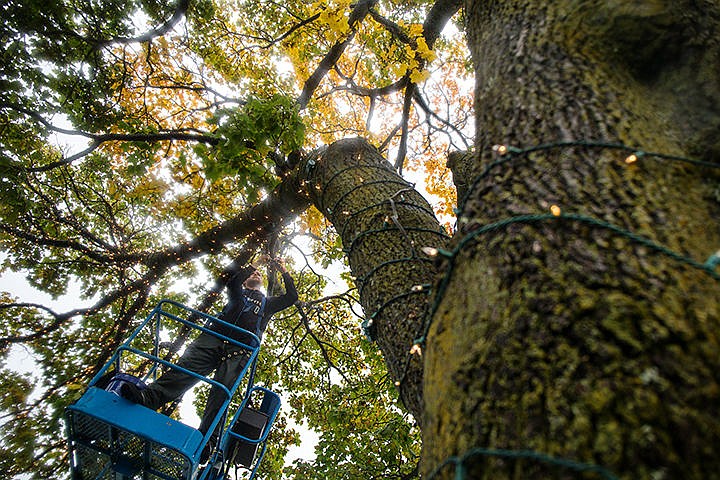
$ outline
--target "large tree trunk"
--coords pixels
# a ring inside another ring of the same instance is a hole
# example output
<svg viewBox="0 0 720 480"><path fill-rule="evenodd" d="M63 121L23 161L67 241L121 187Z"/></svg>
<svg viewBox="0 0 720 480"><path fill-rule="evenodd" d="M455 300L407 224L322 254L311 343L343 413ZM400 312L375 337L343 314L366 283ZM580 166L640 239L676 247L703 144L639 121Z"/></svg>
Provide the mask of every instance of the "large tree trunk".
<svg viewBox="0 0 720 480"><path fill-rule="evenodd" d="M427 202L414 188L395 173L390 165L375 148L362 139L346 139L332 144L321 154L298 166L298 170L306 179L305 189L309 192L314 204L334 226L340 237L359 291L361 304L367 318L367 330L377 342L384 356L390 373L399 389L403 403L422 426L422 357L418 354L410 354L414 341L422 335L429 290L420 287L432 283L436 270L433 261L420 251L423 246L444 247L448 239Z"/></svg>
<svg viewBox="0 0 720 480"><path fill-rule="evenodd" d="M577 462L576 471L601 466L623 479L720 478L720 284L717 272L668 255L671 251L701 264L720 247L719 170L645 155L632 165L623 162L630 152L606 146L577 145L512 154L479 177L460 216L460 229L452 244L458 250L445 264L448 284L439 300L428 342L425 370L424 473L439 472L438 478L453 478L457 467L446 459L467 454L464 478L599 478L597 473L578 474L570 464L550 461L549 457ZM662 1L611 2L603 1L511 2L469 0L466 6L468 38L476 71L477 152L474 169L476 177L498 158L491 148L496 142L522 148L565 140L616 142L642 149L718 162L720 116L718 2ZM552 204L573 217L547 215ZM502 223L495 228L486 227L517 215L537 215Z"/></svg>

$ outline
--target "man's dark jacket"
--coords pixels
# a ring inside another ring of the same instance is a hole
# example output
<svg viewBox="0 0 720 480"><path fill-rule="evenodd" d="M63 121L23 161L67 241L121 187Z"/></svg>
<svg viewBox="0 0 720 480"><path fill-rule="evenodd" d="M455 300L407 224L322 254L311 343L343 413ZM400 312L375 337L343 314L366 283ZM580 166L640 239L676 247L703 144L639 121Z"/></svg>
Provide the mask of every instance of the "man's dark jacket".
<svg viewBox="0 0 720 480"><path fill-rule="evenodd" d="M293 279L288 272L282 274L285 290L283 295L267 297L261 317L256 314L260 309L264 295L258 290L244 288L243 284L256 268L249 266L243 268L231 278L227 285L229 301L218 318L224 321L236 325L255 334L260 340L273 314L291 306L297 301L298 297ZM212 325L212 330L247 344L251 344L249 336L236 332L231 332L229 328L221 325Z"/></svg>

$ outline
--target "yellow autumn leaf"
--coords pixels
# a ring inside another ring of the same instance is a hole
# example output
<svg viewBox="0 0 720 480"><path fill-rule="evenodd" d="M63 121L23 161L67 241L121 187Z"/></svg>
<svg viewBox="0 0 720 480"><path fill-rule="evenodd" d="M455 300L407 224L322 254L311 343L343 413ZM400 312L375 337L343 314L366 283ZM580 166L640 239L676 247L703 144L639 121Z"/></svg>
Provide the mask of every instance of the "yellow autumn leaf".
<svg viewBox="0 0 720 480"><path fill-rule="evenodd" d="M168 185L163 181L155 177L147 177L137 185L128 195L135 198L156 197L161 195L168 189Z"/></svg>
<svg viewBox="0 0 720 480"><path fill-rule="evenodd" d="M404 64L401 64L393 66L392 70L395 75L399 77L401 77L405 75L408 69L408 65Z"/></svg>
<svg viewBox="0 0 720 480"><path fill-rule="evenodd" d="M300 217L303 230L308 231L314 235L323 236L323 229L325 225L325 220L323 214L317 210L313 205L305 211Z"/></svg>
<svg viewBox="0 0 720 480"><path fill-rule="evenodd" d="M201 189L205 181L204 178L197 173L193 173L190 178L190 183L194 189Z"/></svg>
<svg viewBox="0 0 720 480"><path fill-rule="evenodd" d="M419 23L415 23L410 25L409 30L409 36L412 37L418 37L422 35L423 31L423 25Z"/></svg>
<svg viewBox="0 0 720 480"><path fill-rule="evenodd" d="M414 83L418 84L423 82L429 78L430 77L430 73L427 69L423 69L422 71L415 69L411 72L410 76L410 80Z"/></svg>
<svg viewBox="0 0 720 480"><path fill-rule="evenodd" d="M342 15L338 20L337 25L337 29L338 33L345 35L349 32L350 28L349 24L348 19L346 16Z"/></svg>
<svg viewBox="0 0 720 480"><path fill-rule="evenodd" d="M425 38L421 37L417 39L417 51L420 56L428 62L432 62L436 57L436 53L428 47Z"/></svg>

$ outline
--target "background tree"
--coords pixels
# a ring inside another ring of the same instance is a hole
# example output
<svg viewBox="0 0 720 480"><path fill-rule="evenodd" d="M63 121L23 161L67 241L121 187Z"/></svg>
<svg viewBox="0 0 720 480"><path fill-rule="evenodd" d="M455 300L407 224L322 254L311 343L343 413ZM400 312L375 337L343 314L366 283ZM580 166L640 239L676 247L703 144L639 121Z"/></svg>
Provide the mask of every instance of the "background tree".
<svg viewBox="0 0 720 480"><path fill-rule="evenodd" d="M353 280L345 274L349 291L334 287L332 296L325 293L327 281L316 271L318 263L338 269L343 253L335 232L316 209L307 210L298 223L289 223L310 204L298 175L288 175L300 151L372 128L374 143L395 151L398 168L420 168L448 143L428 140L432 134L469 145L459 132L469 122L468 100L452 105L446 100L468 72L462 46L447 40L445 58L435 64L460 72L432 90L408 89L410 79L428 76L422 66L433 56L420 23L426 7L387 4L235 2L64 2L48 6L41 2L7 2L3 5L0 179L4 284L0 346L3 358L2 469L12 476L24 473L42 479L66 477L67 465L62 410L79 396L87 382L154 303L167 296L213 312L229 270L260 250L296 257L295 271L304 301L290 317L278 318L263 350L260 379L290 400L263 467L268 478L318 476L340 478L416 475L419 430L395 400L397 393L375 346L362 335ZM286 425L291 417L321 433L316 460L283 468L284 452L299 441L297 432ZM25 300L9 272L18 272L38 291L48 293L43 301ZM438 116L428 107L440 98L456 117ZM404 162L406 152L428 152L414 163ZM26 360L24 373L16 372L19 357ZM405 95L421 107L416 113L404 99ZM437 188L446 189L438 165ZM446 211L452 199L446 195L442 208Z"/></svg>
<svg viewBox="0 0 720 480"><path fill-rule="evenodd" d="M263 380L289 393L294 415L323 431L315 463L298 463L283 475L353 478L360 476L503 478L530 477L714 478L719 429L714 413L719 398L717 270L717 210L717 2L636 2L629 6L594 2L525 3L467 2L464 23L475 69L476 152L453 158L453 180L461 190L457 229L450 240L433 213L447 213L452 200L443 166L447 147L467 149L468 97L461 92L468 67L458 39L438 36L460 2L325 2L292 4L209 2L123 2L122 8L71 1L52 8L10 3L5 7L3 72L2 227L6 269L26 272L33 286L58 296L74 283L90 305L61 313L5 295L3 354L20 345L30 349L45 373L39 398L25 398L28 380L4 369L6 430L18 433L2 445L8 472L31 471L47 479L64 454L58 416L151 303L166 295L210 308L229 269L263 249L291 246L299 227L316 237L316 258L327 264L346 255L356 290L322 301L322 280L305 268L298 314L280 319L264 350ZM399 174L421 169L435 192L446 194L433 210ZM349 328L349 304L363 305L365 332L376 340L388 369L385 375L373 346ZM278 478L291 430L280 430L265 471ZM78 153L60 152L53 134L74 135L89 141ZM391 382L418 425L406 422L393 404ZM416 470L417 428L423 435L423 462ZM210 289L196 276L206 269L218 279ZM311 203L297 228L285 226ZM362 422L372 422L364 439L354 433ZM318 388L309 387L319 372L327 372ZM433 82L428 63L443 81ZM183 277L191 287L172 284Z"/></svg>

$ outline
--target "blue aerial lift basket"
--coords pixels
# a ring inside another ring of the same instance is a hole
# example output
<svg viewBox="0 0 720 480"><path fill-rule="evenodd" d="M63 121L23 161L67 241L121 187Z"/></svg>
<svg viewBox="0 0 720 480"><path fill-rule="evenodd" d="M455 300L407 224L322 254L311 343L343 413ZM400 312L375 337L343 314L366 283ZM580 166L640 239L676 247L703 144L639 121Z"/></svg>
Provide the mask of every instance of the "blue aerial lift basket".
<svg viewBox="0 0 720 480"><path fill-rule="evenodd" d="M251 333L173 301L162 300L91 381L88 389L78 401L66 409L72 480L225 480L231 467L247 469L252 479L263 456L268 436L280 407L280 397L266 388L252 385L253 372L260 345L259 339ZM211 436L160 413L129 401L119 396L120 385L124 382L133 382L140 388L156 376L159 365L183 371L206 383L217 386L225 392L227 398L210 427L210 433L221 423L221 441L211 456L208 467L200 468L200 457ZM169 323L182 324L185 331L205 332L246 349L250 357L234 385L229 389L214 380L184 369L159 357L160 335ZM206 328L209 321L223 324L249 335L251 345L236 341ZM252 373L244 396L227 429L224 423L230 403L249 369ZM130 358L147 366L148 372L142 379L122 372L122 364ZM147 345L152 338L153 352L148 353L135 345L144 341ZM108 385L101 385L114 365L116 373ZM261 406L256 410L254 406L258 401Z"/></svg>

